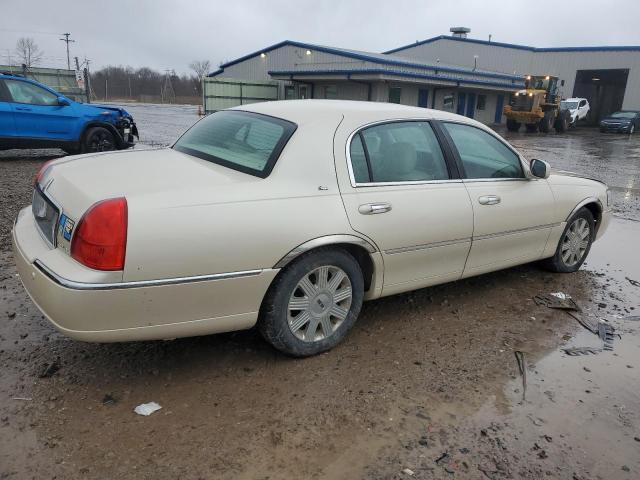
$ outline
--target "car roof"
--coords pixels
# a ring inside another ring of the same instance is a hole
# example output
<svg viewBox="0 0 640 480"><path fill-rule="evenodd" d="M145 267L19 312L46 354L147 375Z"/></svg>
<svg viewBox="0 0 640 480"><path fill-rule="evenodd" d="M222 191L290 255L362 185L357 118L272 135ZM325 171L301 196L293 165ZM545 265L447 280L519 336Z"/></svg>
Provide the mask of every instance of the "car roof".
<svg viewBox="0 0 640 480"><path fill-rule="evenodd" d="M323 118L328 120L337 118L341 116L363 118L371 122L394 119L415 119L452 120L477 125L483 125L478 122L463 116L444 111L383 102L363 101L306 99L308 100L285 100L257 103L235 107L230 110L240 110L258 113L288 120L300 125L317 121Z"/></svg>

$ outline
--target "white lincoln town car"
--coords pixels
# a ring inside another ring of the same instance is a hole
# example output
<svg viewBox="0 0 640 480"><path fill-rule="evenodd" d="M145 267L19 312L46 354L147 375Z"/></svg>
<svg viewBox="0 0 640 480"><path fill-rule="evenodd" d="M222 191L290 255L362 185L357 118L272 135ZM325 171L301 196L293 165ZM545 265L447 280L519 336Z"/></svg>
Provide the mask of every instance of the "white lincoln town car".
<svg viewBox="0 0 640 480"><path fill-rule="evenodd" d="M305 100L261 103L220 111L201 119L169 149L114 152L67 157L44 165L37 176L32 205L19 212L13 231L14 252L20 277L31 298L59 331L78 340L105 342L175 338L252 328L255 324L272 346L292 356L308 356L327 350L342 340L355 322L364 301L539 260L555 272L574 272L583 264L592 243L605 232L610 216L608 192L605 184L569 174L551 173L548 163L534 159L529 163L495 132L474 120L441 111L372 102Z"/></svg>

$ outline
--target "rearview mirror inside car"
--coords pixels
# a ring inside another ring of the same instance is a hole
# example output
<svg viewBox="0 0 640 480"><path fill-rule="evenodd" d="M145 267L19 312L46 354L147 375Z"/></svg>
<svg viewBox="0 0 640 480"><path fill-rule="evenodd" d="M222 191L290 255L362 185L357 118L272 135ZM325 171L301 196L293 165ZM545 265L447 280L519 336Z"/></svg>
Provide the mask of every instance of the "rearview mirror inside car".
<svg viewBox="0 0 640 480"><path fill-rule="evenodd" d="M63 106L69 106L70 104L69 100L64 97L60 96L59 96L57 100L58 100L58 105Z"/></svg>
<svg viewBox="0 0 640 480"><path fill-rule="evenodd" d="M550 173L550 166L547 162L537 159L532 159L530 163L530 170L532 175L536 177L545 179L549 177Z"/></svg>

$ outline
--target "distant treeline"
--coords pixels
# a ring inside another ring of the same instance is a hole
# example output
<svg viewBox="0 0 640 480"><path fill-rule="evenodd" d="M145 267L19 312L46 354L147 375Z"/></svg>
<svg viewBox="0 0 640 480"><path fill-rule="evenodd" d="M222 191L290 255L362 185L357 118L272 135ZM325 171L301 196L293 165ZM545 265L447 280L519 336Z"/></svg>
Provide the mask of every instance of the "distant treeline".
<svg viewBox="0 0 640 480"><path fill-rule="evenodd" d="M92 73L90 78L92 91L95 98L103 100L114 99L129 99L135 101L154 101L166 103L190 103L189 99L199 100L202 94L200 79L195 75L177 75L175 71L167 72L160 72L144 67L136 69L126 66L108 66Z"/></svg>

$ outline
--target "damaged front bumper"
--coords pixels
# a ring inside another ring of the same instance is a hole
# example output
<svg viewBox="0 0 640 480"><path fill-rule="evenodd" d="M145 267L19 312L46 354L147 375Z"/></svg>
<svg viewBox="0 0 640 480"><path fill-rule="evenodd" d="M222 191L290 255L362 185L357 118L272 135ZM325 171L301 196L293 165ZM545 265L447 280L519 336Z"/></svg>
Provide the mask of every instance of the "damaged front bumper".
<svg viewBox="0 0 640 480"><path fill-rule="evenodd" d="M121 138L121 146L120 148L124 149L133 147L135 145L136 139L139 139L138 129L135 123L131 117L121 117L116 124L116 128Z"/></svg>

